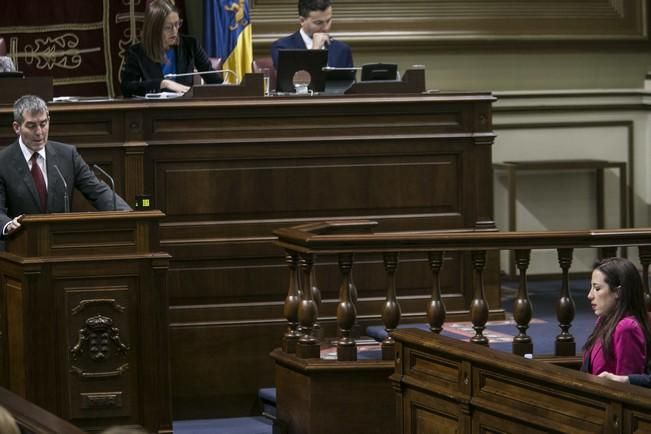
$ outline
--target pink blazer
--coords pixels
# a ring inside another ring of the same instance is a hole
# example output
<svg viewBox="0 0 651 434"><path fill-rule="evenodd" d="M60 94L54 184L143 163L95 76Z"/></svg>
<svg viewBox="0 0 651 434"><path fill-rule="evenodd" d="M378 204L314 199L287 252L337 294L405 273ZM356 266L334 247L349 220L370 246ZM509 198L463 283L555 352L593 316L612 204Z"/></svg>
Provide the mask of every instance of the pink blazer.
<svg viewBox="0 0 651 434"><path fill-rule="evenodd" d="M590 357L590 373L597 375L605 371L618 375L641 374L645 372L647 357L645 335L640 325L633 316L623 317L617 325L612 335L612 357L609 358L605 356L602 344L599 340L587 351L583 358Z"/></svg>

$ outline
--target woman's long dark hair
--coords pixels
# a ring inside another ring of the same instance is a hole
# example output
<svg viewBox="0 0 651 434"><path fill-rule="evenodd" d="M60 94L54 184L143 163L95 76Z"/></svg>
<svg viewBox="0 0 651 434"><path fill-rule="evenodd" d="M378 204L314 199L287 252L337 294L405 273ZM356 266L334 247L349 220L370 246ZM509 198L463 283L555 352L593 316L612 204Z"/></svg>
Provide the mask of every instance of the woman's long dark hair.
<svg viewBox="0 0 651 434"><path fill-rule="evenodd" d="M163 29L167 16L171 13L178 13L178 10L171 1L165 0L153 0L146 7L142 31L142 35L141 39L144 50L146 54L152 61L164 63L166 60L162 39Z"/></svg>
<svg viewBox="0 0 651 434"><path fill-rule="evenodd" d="M594 330L588 338L583 348L584 351L591 349L598 340L602 342L605 358L613 358L612 341L612 335L619 321L626 316L633 316L639 324L645 335L648 361L651 347L651 332L649 328L649 322L644 299L644 291L640 274L632 262L624 258L612 257L595 262L593 269L601 271L611 291L619 291L619 296L614 310L603 316L597 323Z"/></svg>

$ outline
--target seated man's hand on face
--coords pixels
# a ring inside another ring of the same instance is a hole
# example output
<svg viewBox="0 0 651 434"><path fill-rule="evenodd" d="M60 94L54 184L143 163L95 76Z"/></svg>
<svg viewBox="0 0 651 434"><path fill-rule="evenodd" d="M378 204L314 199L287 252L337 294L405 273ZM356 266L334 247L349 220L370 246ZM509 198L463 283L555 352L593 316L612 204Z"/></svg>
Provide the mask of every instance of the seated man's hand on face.
<svg viewBox="0 0 651 434"><path fill-rule="evenodd" d="M330 39L330 37L328 33L314 33L313 36L313 49L322 49L326 46Z"/></svg>

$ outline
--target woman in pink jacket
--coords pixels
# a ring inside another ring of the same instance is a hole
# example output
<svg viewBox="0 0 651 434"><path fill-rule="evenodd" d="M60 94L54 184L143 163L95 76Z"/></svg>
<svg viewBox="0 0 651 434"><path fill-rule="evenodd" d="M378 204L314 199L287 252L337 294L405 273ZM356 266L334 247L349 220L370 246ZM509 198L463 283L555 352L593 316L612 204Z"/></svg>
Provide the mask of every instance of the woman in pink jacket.
<svg viewBox="0 0 651 434"><path fill-rule="evenodd" d="M588 296L595 314L598 316L594 330L588 338L584 347L584 362L581 370L597 375L603 372L608 372L619 375L641 374L645 372L651 341L651 333L647 313L645 308L643 287L639 272L633 264L626 259L614 257L598 261L593 270L591 287Z"/></svg>

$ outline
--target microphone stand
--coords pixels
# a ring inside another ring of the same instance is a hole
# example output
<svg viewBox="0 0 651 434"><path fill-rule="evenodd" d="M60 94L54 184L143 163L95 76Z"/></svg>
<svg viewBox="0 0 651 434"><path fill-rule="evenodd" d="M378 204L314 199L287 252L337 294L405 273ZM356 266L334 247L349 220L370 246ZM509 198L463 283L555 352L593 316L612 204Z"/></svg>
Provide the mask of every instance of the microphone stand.
<svg viewBox="0 0 651 434"><path fill-rule="evenodd" d="M234 76L237 83L240 83L240 79L238 75L235 71L228 69L219 69L221 70L201 71L187 73L173 74L172 73L163 75L165 79L172 78L190 76L209 74L216 73L229 73Z"/></svg>
<svg viewBox="0 0 651 434"><path fill-rule="evenodd" d="M109 174L96 164L93 164L93 168L94 168L101 172L104 176L110 180L111 184L111 188L113 196L112 195L113 205L113 210L115 211L117 210L116 201L116 196L114 179Z"/></svg>
<svg viewBox="0 0 651 434"><path fill-rule="evenodd" d="M68 194L67 187L68 189L67 183L65 179L57 165L53 165L53 166L58 174L64 186L64 212L69 214L70 210L69 199Z"/></svg>

